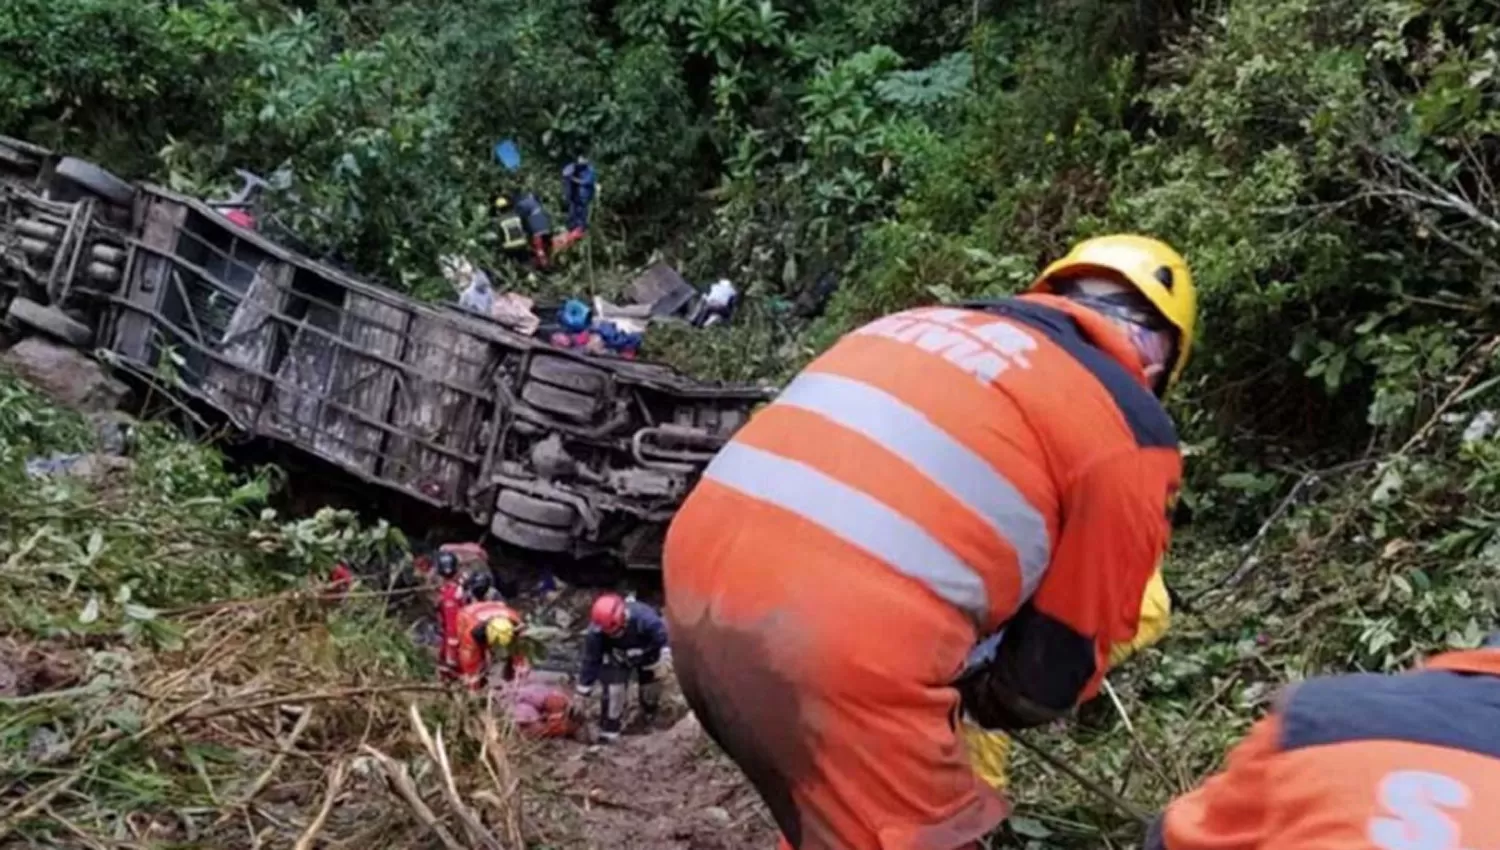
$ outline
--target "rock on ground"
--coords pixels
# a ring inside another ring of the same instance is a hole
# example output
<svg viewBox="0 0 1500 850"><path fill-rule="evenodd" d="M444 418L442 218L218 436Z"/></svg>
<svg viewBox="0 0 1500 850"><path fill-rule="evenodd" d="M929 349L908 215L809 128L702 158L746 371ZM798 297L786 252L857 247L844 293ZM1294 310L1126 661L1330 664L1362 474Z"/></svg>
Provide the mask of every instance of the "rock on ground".
<svg viewBox="0 0 1500 850"><path fill-rule="evenodd" d="M61 454L48 457L31 458L26 464L26 474L34 478L61 475L67 475L98 483L118 474L127 473L134 468L134 461L128 458L104 454Z"/></svg>
<svg viewBox="0 0 1500 850"><path fill-rule="evenodd" d="M86 413L115 410L129 391L125 385L109 376L101 365L80 351L60 345L38 336L33 336L21 341L0 356L0 364L35 386L61 405Z"/></svg>

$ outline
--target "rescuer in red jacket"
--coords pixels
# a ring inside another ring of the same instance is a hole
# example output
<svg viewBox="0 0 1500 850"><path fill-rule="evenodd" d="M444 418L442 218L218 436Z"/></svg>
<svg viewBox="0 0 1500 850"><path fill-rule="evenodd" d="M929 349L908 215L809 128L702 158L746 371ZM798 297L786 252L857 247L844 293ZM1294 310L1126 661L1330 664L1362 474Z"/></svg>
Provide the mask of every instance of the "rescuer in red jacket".
<svg viewBox="0 0 1500 850"><path fill-rule="evenodd" d="M948 850L973 846L1007 814L1007 802L974 775L957 732L961 710L987 728L1018 729L1058 718L1099 689L1113 646L1134 638L1145 589L1167 545L1181 465L1175 428L1158 400L1183 370L1197 317L1193 283L1183 257L1159 241L1133 235L1088 240L1042 272L1029 294L1000 301L899 312L852 332L805 370L719 452L671 525L663 557L668 619L682 691L705 728L743 770L770 807L787 845L802 850ZM965 670L971 648L1003 629L994 651Z"/></svg>
<svg viewBox="0 0 1500 850"><path fill-rule="evenodd" d="M1500 745L1500 637L1497 633L1482 649L1441 654L1416 673L1394 676L1363 674L1314 679L1294 687L1272 714L1260 721L1229 757L1225 771L1170 805L1148 834L1147 850L1484 850L1500 846Z"/></svg>
<svg viewBox="0 0 1500 850"><path fill-rule="evenodd" d="M458 620L459 612L467 601L464 587L460 580L458 559L454 553L443 551L436 558L435 571L440 581L438 596L439 627L440 631L439 672L443 679L456 677L460 641Z"/></svg>

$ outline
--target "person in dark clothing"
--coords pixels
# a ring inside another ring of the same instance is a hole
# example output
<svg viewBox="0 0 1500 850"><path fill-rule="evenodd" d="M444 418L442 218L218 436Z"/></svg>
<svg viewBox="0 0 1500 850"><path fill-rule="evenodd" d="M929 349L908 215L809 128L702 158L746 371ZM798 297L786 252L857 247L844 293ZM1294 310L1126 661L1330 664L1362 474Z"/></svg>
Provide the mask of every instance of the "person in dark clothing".
<svg viewBox="0 0 1500 850"><path fill-rule="evenodd" d="M494 601L503 601L505 596L496 585L492 573L488 570L479 570L467 576L463 584L465 602Z"/></svg>
<svg viewBox="0 0 1500 850"><path fill-rule="evenodd" d="M666 626L658 612L649 605L611 593L601 595L592 606L591 623L587 631L577 691L584 695L590 694L595 683L602 681L600 736L605 741L617 739L621 731L624 705L631 679L635 678L639 684L641 712L648 722L654 719L660 704L659 666L668 643Z"/></svg>
<svg viewBox="0 0 1500 850"><path fill-rule="evenodd" d="M567 165L562 169L563 185L563 195L567 213L567 225L572 241L576 241L587 230L590 209L597 192L597 183L594 169L586 156L580 154L574 162Z"/></svg>
<svg viewBox="0 0 1500 850"><path fill-rule="evenodd" d="M524 257L529 247L529 259L539 269L548 268L553 250L552 219L537 197L532 192L523 192L518 195L497 197L495 203L496 220L501 239L502 248L509 256Z"/></svg>

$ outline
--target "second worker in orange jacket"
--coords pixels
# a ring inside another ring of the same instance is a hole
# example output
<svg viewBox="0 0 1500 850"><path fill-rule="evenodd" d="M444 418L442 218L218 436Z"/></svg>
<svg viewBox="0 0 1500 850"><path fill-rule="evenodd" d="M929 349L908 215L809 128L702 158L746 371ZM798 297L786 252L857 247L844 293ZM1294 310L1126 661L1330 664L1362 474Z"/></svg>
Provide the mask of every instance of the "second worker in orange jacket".
<svg viewBox="0 0 1500 850"><path fill-rule="evenodd" d="M1500 812L1491 807L1500 794L1500 633L1478 649L1444 653L1413 672L1401 675L1358 674L1311 679L1292 687L1230 755L1224 771L1172 803L1149 830L1145 850L1490 850L1500 846Z"/></svg>
<svg viewBox="0 0 1500 850"><path fill-rule="evenodd" d="M1182 256L1154 238L1112 236L1086 241L1046 270L1026 296L955 308L921 308L886 317L849 334L804 371L718 454L670 527L664 555L667 612L683 694L707 731L743 770L772 810L786 846L806 850L952 850L971 846L1006 816L1007 803L974 775L957 732L960 707L987 728L1023 728L1056 719L1099 688L1112 646L1134 637L1145 587L1166 547L1182 467L1175 430L1158 399L1183 370L1197 317L1193 283ZM981 637L1005 633L988 660L965 671L965 659Z"/></svg>

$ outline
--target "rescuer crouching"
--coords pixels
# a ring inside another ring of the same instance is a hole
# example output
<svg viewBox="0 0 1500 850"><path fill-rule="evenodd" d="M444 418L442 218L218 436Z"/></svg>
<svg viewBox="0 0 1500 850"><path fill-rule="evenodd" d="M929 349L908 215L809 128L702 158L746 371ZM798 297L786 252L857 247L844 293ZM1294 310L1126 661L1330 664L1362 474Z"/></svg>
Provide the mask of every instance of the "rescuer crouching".
<svg viewBox="0 0 1500 850"><path fill-rule="evenodd" d="M600 721L600 740L607 742L618 739L622 729L625 704L631 680L638 681L640 710L647 724L653 722L660 708L662 665L667 648L667 628L657 610L644 603L609 593L596 598L591 610L591 622L587 632L577 691L581 695L590 695L595 684L602 682Z"/></svg>

